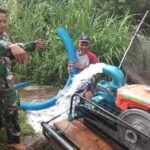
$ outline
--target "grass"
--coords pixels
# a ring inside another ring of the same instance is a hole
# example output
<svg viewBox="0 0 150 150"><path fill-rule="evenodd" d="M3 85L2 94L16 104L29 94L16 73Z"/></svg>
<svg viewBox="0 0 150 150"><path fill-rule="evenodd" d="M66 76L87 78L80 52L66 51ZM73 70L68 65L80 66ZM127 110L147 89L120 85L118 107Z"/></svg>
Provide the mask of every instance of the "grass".
<svg viewBox="0 0 150 150"><path fill-rule="evenodd" d="M117 16L115 15L98 8L96 3L92 0L77 0L79 1L72 0L68 1L64 0L45 0L44 2L40 0L37 1L33 0L27 0L23 1L19 0L5 1L0 0L2 8L7 8L10 12L9 17L9 21L10 25L9 32L14 40L14 41L21 42L32 41L39 38L50 40L50 44L42 51L39 50L33 53L29 53L30 56L27 65L22 65L14 64L14 71L18 80L32 80L36 83L46 85L52 85L56 86L64 84L68 75L67 72L66 67L68 63L68 58L67 53L63 44L56 34L56 30L60 27L64 27L72 39L75 45L77 46L78 38L83 32L89 35L92 41L91 49L95 52L102 62L111 64L118 65L127 46L129 42L130 36L130 22L131 16L127 12L125 16Z"/></svg>
<svg viewBox="0 0 150 150"><path fill-rule="evenodd" d="M34 130L31 125L27 124L26 117L26 112L22 110L19 110L19 120L21 128L21 135L22 137L26 136L30 136L29 135L34 137L35 135L36 137L36 132L35 134Z"/></svg>

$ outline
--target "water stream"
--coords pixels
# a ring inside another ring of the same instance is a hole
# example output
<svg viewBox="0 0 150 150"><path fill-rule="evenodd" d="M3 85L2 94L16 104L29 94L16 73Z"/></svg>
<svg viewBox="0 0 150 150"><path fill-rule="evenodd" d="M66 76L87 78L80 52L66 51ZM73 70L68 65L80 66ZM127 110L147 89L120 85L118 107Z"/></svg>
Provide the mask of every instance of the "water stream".
<svg viewBox="0 0 150 150"><path fill-rule="evenodd" d="M65 89L60 90L56 90L55 93L58 91L58 95L61 97L57 100L57 104L54 106L43 110L35 111L27 111L27 122L34 128L35 132L39 133L40 134L42 133L42 129L40 123L42 121L47 121L51 119L59 114L61 114L64 112L65 112L62 116L55 120L56 121L60 120L67 117L68 111L66 113L65 111L69 109L71 97L75 91L81 87L88 82L89 79L94 75L98 73L102 73L102 68L103 68L105 64L103 63L96 63L98 64L93 64L88 67L78 74L73 77L71 86ZM44 99L32 99L33 104L34 103L45 100L44 94L45 93L41 91L33 94L37 94L36 97L39 93L42 97L43 94L43 97ZM51 97L47 97L48 100ZM31 90L28 89L30 92L32 89ZM46 95L48 96L47 92Z"/></svg>

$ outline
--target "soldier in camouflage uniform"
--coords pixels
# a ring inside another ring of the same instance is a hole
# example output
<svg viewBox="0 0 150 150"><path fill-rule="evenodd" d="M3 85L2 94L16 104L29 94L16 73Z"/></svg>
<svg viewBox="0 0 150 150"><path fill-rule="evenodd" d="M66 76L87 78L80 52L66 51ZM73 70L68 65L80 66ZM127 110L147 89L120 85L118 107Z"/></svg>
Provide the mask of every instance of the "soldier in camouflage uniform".
<svg viewBox="0 0 150 150"><path fill-rule="evenodd" d="M8 145L18 150L22 150L26 148L21 144L20 143L20 128L18 120L18 109L19 99L14 86L15 82L15 79L11 71L11 61L14 57L18 63L22 64L26 62L27 60L27 54L24 50L33 50L36 48L43 48L45 45L45 41L41 40L37 40L33 42L24 44L13 44L11 39L6 32L7 26L7 13L4 9L0 9L0 129L1 129L3 125L6 129L8 140Z"/></svg>

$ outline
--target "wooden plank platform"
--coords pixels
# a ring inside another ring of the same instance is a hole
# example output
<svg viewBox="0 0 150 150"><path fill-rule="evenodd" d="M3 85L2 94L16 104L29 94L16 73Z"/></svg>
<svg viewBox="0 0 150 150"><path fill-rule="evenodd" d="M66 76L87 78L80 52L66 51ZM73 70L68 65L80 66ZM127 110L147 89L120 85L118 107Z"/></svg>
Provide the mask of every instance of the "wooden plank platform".
<svg viewBox="0 0 150 150"><path fill-rule="evenodd" d="M100 137L93 132L82 123L81 121L77 120L70 122L66 120L62 120L62 121L55 123L54 126L57 130L63 131L63 134L68 141L74 144L77 148L77 149L84 150L110 150L114 149L109 145L109 143L105 141Z"/></svg>

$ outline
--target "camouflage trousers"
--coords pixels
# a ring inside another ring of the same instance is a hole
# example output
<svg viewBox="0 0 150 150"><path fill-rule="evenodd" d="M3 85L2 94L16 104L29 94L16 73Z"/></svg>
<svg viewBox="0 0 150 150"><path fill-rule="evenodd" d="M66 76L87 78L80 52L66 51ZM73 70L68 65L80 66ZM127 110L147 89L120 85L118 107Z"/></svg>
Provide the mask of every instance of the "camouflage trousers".
<svg viewBox="0 0 150 150"><path fill-rule="evenodd" d="M9 88L11 89L0 90L0 127L2 127L2 126L6 128L7 138L8 145L9 144L16 143L20 143L20 128L18 120L18 97L14 88Z"/></svg>

